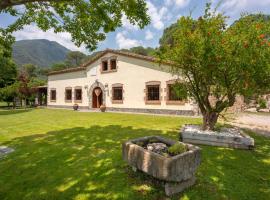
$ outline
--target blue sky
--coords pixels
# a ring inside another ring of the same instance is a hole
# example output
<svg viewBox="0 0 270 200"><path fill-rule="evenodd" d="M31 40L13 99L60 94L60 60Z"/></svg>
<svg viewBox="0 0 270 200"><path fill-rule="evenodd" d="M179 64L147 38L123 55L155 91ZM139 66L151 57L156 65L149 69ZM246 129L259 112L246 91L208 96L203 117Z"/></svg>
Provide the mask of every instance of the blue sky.
<svg viewBox="0 0 270 200"><path fill-rule="evenodd" d="M204 8L207 1L205 0L146 0L148 9L148 13L151 18L151 24L147 26L142 30L135 26L132 26L123 16L123 27L117 29L115 32L107 34L107 39L99 43L98 50L102 50L108 48L118 49L125 48L129 48L141 45L147 47L157 47L159 39L163 32L164 28L177 21L178 17L189 15L192 10L192 16L195 18L203 14ZM243 12L254 13L262 12L270 15L270 0L223 0L218 10L219 12L223 12L230 17L228 24L232 23L236 19L238 19ZM45 32L43 32L33 24L15 33L16 40L29 39L46 39L57 42L72 50L79 50L88 53L84 46L76 47L71 41L71 36L67 33L54 34L52 30ZM14 21L14 18L6 14L0 14L0 26L5 27ZM213 8L220 0L212 0Z"/></svg>

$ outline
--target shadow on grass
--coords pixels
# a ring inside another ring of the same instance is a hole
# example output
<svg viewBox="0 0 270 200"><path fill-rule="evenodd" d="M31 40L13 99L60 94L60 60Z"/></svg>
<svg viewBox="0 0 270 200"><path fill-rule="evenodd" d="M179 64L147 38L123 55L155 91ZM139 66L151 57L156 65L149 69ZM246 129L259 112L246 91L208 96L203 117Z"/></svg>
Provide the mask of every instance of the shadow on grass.
<svg viewBox="0 0 270 200"><path fill-rule="evenodd" d="M0 161L0 199L165 199L165 195L162 187L150 178L140 173L135 173L130 170L122 159L121 150L121 143L128 139L151 135L176 136L178 132L164 132L156 130L144 129L135 129L129 126L124 127L117 125L110 125L108 126L92 126L88 128L79 127L57 131L49 132L43 135L36 135L17 138L12 141L4 144L15 148L15 151L6 158ZM255 151L245 151L203 146L203 161L198 173L198 180L196 185L182 194L174 196L175 200L184 195L191 199L267 199L269 192L269 169L270 165L265 160L268 158L270 150L269 144L260 139L259 143L260 147Z"/></svg>
<svg viewBox="0 0 270 200"><path fill-rule="evenodd" d="M31 108L25 108L27 109L21 108L19 109L5 108L6 109L0 108L0 116L7 115L18 114L28 112L34 110Z"/></svg>

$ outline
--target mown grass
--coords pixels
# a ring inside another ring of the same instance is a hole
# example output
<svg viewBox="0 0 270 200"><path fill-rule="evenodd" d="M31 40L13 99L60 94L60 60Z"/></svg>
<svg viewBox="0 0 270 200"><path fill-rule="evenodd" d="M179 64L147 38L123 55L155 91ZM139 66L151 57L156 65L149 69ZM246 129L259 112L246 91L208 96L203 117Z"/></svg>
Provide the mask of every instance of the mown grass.
<svg viewBox="0 0 270 200"><path fill-rule="evenodd" d="M159 135L178 140L178 131L180 126L186 123L200 123L200 119L179 117L168 117L124 114L102 113L83 113L64 110L33 109L29 110L0 111L0 145L5 145L15 148L15 152L0 160L0 200L11 199L17 200L22 199L82 199L170 199L165 196L162 186L156 181L141 173L134 173L121 158L121 143L127 139L150 135ZM270 200L270 140L266 138L249 133L255 138L257 148L253 151L237 150L206 146L202 146L202 163L198 170L196 185L181 194L173 196L172 199L219 199L250 199Z"/></svg>

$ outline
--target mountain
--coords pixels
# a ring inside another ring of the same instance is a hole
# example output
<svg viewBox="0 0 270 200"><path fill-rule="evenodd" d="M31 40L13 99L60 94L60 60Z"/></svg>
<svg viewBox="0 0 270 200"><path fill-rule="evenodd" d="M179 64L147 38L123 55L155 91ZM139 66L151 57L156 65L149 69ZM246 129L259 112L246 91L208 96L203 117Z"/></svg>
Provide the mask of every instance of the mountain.
<svg viewBox="0 0 270 200"><path fill-rule="evenodd" d="M49 67L51 64L59 62L64 61L68 52L70 52L70 50L68 49L56 42L43 39L37 39L35 40L24 40L16 41L13 46L13 57L17 65L20 67L21 65L31 63L39 66L45 68Z"/></svg>

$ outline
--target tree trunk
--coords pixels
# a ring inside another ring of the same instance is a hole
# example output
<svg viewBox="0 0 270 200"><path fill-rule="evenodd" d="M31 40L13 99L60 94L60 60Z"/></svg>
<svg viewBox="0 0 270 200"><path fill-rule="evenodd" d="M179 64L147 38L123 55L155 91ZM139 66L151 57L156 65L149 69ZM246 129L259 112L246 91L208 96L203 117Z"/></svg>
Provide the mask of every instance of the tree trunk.
<svg viewBox="0 0 270 200"><path fill-rule="evenodd" d="M213 130L215 125L216 124L218 119L219 113L213 112L205 112L207 113L203 113L203 130Z"/></svg>
<svg viewBox="0 0 270 200"><path fill-rule="evenodd" d="M14 97L13 102L13 109L17 108L16 107L16 99Z"/></svg>

